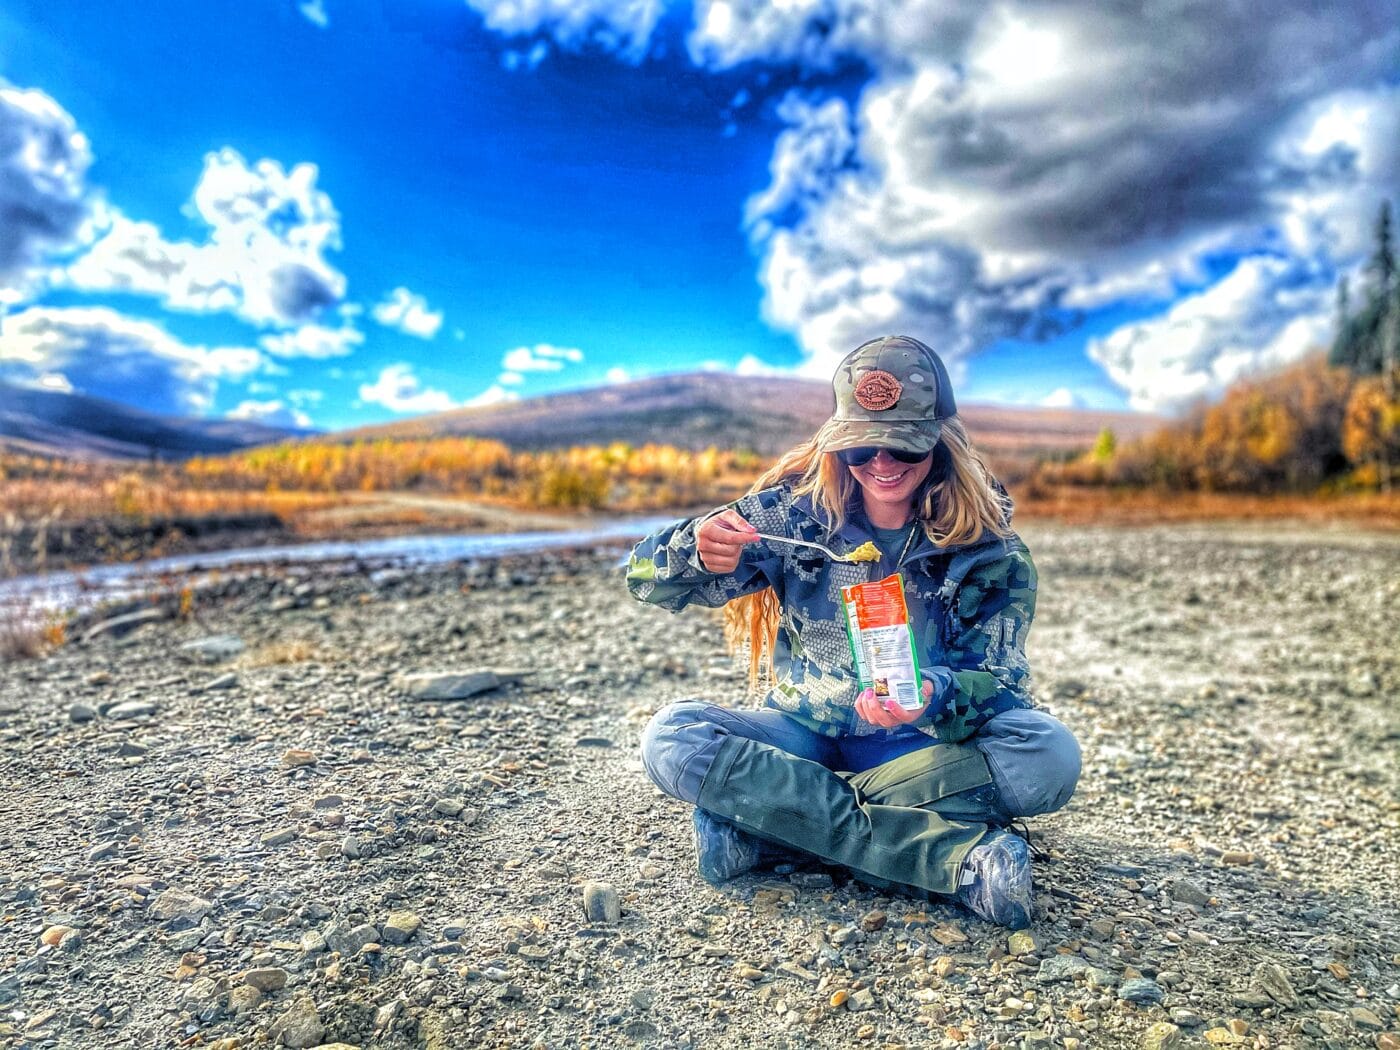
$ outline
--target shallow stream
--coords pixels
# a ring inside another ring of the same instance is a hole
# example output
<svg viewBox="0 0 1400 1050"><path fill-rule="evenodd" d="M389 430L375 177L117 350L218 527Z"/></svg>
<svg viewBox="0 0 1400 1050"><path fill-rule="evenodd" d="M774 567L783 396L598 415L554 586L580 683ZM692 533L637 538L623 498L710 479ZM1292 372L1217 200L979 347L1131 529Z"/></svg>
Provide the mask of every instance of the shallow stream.
<svg viewBox="0 0 1400 1050"><path fill-rule="evenodd" d="M349 568L420 568L442 563L635 540L676 519L670 516L624 519L585 529L513 534L461 534L393 537L379 539L251 547L125 563L104 564L79 570L21 576L0 582L0 609L28 616L85 611L100 604L160 593L268 565L282 566L316 564Z"/></svg>

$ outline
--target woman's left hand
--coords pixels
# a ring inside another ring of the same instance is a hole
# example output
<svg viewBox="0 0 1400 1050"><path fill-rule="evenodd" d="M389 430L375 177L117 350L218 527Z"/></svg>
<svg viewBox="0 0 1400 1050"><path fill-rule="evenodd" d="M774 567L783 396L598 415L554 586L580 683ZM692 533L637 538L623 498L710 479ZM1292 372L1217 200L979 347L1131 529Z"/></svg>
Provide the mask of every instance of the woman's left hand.
<svg viewBox="0 0 1400 1050"><path fill-rule="evenodd" d="M865 690L858 695L855 705L856 713L867 722L885 728L895 728L901 725L912 723L923 714L932 698L933 688L932 683L925 681L922 685L923 706L907 711L891 698L878 699L873 688Z"/></svg>

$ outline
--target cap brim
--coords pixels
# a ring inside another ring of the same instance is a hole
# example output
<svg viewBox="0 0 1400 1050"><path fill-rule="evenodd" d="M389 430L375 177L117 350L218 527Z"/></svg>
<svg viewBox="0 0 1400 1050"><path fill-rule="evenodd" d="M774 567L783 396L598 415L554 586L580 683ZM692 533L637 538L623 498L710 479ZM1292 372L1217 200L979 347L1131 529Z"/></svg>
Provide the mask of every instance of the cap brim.
<svg viewBox="0 0 1400 1050"><path fill-rule="evenodd" d="M930 452L937 443L941 434L942 422L937 420L899 421L840 420L833 418L827 422L819 433L819 447L824 453L859 447L882 447L917 453Z"/></svg>

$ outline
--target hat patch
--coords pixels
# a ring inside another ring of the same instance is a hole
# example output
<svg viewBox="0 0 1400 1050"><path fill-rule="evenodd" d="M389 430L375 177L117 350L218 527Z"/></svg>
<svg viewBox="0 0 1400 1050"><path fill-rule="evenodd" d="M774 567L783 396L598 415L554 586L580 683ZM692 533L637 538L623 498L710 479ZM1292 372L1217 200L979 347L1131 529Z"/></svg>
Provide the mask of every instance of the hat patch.
<svg viewBox="0 0 1400 1050"><path fill-rule="evenodd" d="M869 411L882 411L893 407L899 400L902 393L902 385L896 377L887 371L877 369L867 372L857 383L852 394L859 405Z"/></svg>

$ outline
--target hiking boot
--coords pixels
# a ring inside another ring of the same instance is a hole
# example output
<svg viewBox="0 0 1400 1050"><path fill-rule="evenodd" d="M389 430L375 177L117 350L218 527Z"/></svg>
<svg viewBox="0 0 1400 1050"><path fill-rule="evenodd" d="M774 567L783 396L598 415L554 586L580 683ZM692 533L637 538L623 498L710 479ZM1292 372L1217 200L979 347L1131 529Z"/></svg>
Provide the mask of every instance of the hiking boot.
<svg viewBox="0 0 1400 1050"><path fill-rule="evenodd" d="M717 885L755 868L765 854L760 840L704 810L697 808L692 812L699 874L710 884Z"/></svg>
<svg viewBox="0 0 1400 1050"><path fill-rule="evenodd" d="M1029 848L1025 840L1005 831L994 831L969 851L963 863L961 882L954 898L983 920L1017 930L1029 926L1031 921L1032 897L1031 862Z"/></svg>

